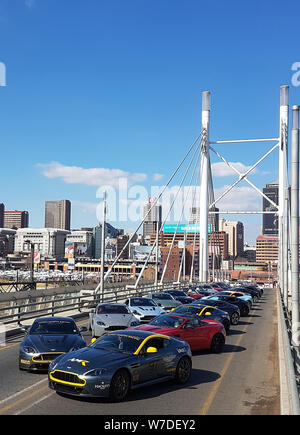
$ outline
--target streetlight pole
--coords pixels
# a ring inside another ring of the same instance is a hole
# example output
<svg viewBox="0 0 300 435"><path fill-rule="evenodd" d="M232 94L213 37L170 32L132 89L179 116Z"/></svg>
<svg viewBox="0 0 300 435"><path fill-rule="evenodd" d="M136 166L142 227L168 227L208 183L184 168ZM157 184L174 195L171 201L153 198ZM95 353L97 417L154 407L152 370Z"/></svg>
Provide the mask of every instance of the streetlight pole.
<svg viewBox="0 0 300 435"><path fill-rule="evenodd" d="M33 243L29 240L24 241L30 245L31 256L30 261L30 280L32 284L34 281L34 243Z"/></svg>

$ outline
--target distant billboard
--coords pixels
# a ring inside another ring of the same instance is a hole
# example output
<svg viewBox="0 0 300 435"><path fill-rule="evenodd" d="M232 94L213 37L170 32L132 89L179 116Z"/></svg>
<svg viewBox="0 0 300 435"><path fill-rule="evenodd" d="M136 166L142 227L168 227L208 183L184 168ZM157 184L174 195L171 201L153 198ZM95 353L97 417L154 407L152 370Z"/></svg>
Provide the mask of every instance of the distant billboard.
<svg viewBox="0 0 300 435"><path fill-rule="evenodd" d="M200 233L200 225L198 224L178 224L180 225L174 224L165 224L163 227L163 232L166 233L176 233L174 232L181 233ZM212 233L212 224L211 224L209 225L208 226L208 233Z"/></svg>
<svg viewBox="0 0 300 435"><path fill-rule="evenodd" d="M86 257L87 255L87 251L88 247L86 243L70 242L66 242L65 245L65 258L67 259L71 258Z"/></svg>

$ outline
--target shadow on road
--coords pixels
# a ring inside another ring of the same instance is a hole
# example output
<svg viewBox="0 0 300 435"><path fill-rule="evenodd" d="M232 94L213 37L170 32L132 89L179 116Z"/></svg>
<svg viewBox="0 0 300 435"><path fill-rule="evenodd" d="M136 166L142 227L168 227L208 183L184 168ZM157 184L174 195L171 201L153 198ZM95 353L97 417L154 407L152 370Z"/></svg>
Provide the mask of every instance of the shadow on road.
<svg viewBox="0 0 300 435"><path fill-rule="evenodd" d="M149 399L157 397L171 392L175 392L180 390L197 389L202 384L213 382L220 378L220 375L217 373L212 371L196 369L194 368L192 371L191 377L188 383L184 385L179 385L173 380L166 381L166 382L149 385L134 389L135 390L130 391L125 401L128 402ZM58 395L73 401L81 401L87 403L112 403L109 399L101 398L93 398L70 396L64 394L60 392L57 392Z"/></svg>

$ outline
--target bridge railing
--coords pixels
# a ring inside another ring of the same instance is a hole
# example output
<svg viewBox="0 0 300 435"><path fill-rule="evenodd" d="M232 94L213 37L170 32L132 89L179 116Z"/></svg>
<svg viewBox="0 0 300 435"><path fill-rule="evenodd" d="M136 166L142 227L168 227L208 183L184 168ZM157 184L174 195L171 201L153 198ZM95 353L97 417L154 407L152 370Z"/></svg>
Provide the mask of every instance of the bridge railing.
<svg viewBox="0 0 300 435"><path fill-rule="evenodd" d="M24 322L35 318L49 315L52 316L68 312L81 313L95 307L99 302L124 302L126 298L136 296L145 296L149 293L163 290L187 287L188 283L182 283L176 284L169 282L162 285L155 286L153 283L146 283L136 288L132 285L114 286L108 289L102 294L94 292L94 289L75 289L74 287L37 290L23 292L0 294L0 322L5 325L16 323L20 326Z"/></svg>
<svg viewBox="0 0 300 435"><path fill-rule="evenodd" d="M299 362L297 357L291 344L291 326L289 316L284 307L284 304L279 290L278 289L277 298L278 324L279 363L281 386L281 414L296 415L300 415L300 410L299 387L297 380L299 377Z"/></svg>

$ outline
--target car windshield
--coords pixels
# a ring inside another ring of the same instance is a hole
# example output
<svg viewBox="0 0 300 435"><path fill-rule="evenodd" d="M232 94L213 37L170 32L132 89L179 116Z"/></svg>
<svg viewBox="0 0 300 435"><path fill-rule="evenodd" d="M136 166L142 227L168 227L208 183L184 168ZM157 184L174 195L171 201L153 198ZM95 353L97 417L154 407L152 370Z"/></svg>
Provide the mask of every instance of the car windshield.
<svg viewBox="0 0 300 435"><path fill-rule="evenodd" d="M111 334L103 336L92 344L91 347L95 349L103 349L111 351L126 353L130 353L131 354L135 353L138 348L143 340L142 338L124 334Z"/></svg>
<svg viewBox="0 0 300 435"><path fill-rule="evenodd" d="M59 334L76 334L79 332L75 323L71 321L55 320L51 321L47 320L48 321L35 321L32 326L30 330L30 334L52 334L56 335Z"/></svg>
<svg viewBox="0 0 300 435"><path fill-rule="evenodd" d="M182 291L176 290L172 290L168 292L170 293L169 294L173 295L174 296L186 296L186 294Z"/></svg>
<svg viewBox="0 0 300 435"><path fill-rule="evenodd" d="M151 326L152 325L164 327L169 328L178 328L184 321L184 319L179 317L173 316L159 316L150 322Z"/></svg>
<svg viewBox="0 0 300 435"><path fill-rule="evenodd" d="M151 299L143 298L132 298L130 301L130 305L133 306L157 306Z"/></svg>
<svg viewBox="0 0 300 435"><path fill-rule="evenodd" d="M98 306L97 310L97 314L129 314L128 307L127 309L126 305L116 304L106 304Z"/></svg>
<svg viewBox="0 0 300 435"><path fill-rule="evenodd" d="M166 293L156 293L158 294L153 294L153 299L169 300L172 300L173 299L171 295Z"/></svg>
<svg viewBox="0 0 300 435"><path fill-rule="evenodd" d="M180 308L176 309L176 314L180 315L191 314L196 314L196 315L200 313L203 308L204 307L198 306L193 307L189 306L188 307L182 306L184 307L178 307Z"/></svg>

